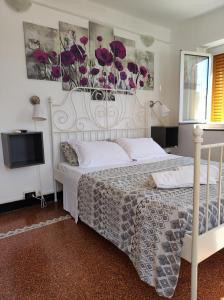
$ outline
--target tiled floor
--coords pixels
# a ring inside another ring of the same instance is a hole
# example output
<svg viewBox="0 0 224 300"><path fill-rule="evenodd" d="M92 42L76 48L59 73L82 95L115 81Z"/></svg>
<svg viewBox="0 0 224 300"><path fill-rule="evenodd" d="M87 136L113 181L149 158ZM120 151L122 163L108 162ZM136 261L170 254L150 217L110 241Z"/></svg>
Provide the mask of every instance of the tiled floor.
<svg viewBox="0 0 224 300"><path fill-rule="evenodd" d="M47 208L41 209L39 205L16 210L5 213L0 214L0 232L4 232L29 225L38 223L45 220L61 216L61 215L65 215L66 213L62 208L62 204L58 204L50 203Z"/></svg>
<svg viewBox="0 0 224 300"><path fill-rule="evenodd" d="M115 299L130 300L141 299L158 300L163 298L158 297L152 288L140 281L137 274L128 257L107 241L81 222L77 226L72 218L66 220L0 240L0 300L25 299L34 300L69 299L73 300ZM224 252L223 250L199 265L199 300L220 300L224 295ZM60 216L66 214L60 206L49 205L45 210L38 207L27 208L4 214L0 214L0 232L3 232ZM190 299L190 264L182 261L180 279L173 300L184 300Z"/></svg>

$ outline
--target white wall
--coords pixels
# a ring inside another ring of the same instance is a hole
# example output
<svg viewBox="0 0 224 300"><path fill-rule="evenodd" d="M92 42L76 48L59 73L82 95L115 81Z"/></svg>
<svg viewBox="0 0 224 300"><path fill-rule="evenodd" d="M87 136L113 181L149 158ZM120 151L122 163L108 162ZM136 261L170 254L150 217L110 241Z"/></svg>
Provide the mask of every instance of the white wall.
<svg viewBox="0 0 224 300"><path fill-rule="evenodd" d="M172 66L172 77L173 81L172 98L173 103L172 118L178 123L179 103L179 77L180 55L180 50L185 50L196 51L201 48L216 41L223 40L224 38L224 8L222 8L203 16L192 19L184 23L173 31L171 36L172 44L171 56ZM193 125L181 125L179 132L179 145L177 153L189 156L193 155L193 150L192 135ZM204 139L205 143L211 143L215 141L224 142L224 131L208 131L204 132Z"/></svg>
<svg viewBox="0 0 224 300"><path fill-rule="evenodd" d="M224 44L223 44L221 45L220 45L216 47L212 47L207 50L207 51L213 55L215 55L219 54L224 53Z"/></svg>
<svg viewBox="0 0 224 300"><path fill-rule="evenodd" d="M63 98L64 94L61 87L61 83L33 80L26 79L26 68L24 48L23 30L22 23L24 21L35 23L40 25L58 28L58 22L59 20L78 25L87 26L87 18L112 25L122 32L121 28L131 31L129 35L134 34L131 32L153 35L156 39L155 43L148 49L155 53L155 90L147 92L149 100L161 99L170 107L172 98L170 83L174 80L170 77L170 30L120 13L86 1L58 0L38 0L46 6L41 6L35 2L29 11L22 13L17 13L8 8L4 1L0 0L0 35L1 39L0 48L0 69L0 132L3 132L16 129L23 129L34 130L35 128L31 118L32 108L29 102L29 97L35 94L40 97L47 112L47 99L50 95L55 101L59 101ZM0 145L0 203L4 203L22 199L26 191L38 190L39 185L37 171L37 167L30 167L10 170L5 167L3 161L2 149ZM46 163L41 166L41 174L44 194L53 192L50 149L49 118L46 122L38 122L38 130L43 131ZM45 7L49 5L64 9L64 14L58 10ZM73 12L81 17L74 16L66 12Z"/></svg>
<svg viewBox="0 0 224 300"><path fill-rule="evenodd" d="M179 128L179 145L175 152L177 154L185 156L189 156L193 157L194 155L193 134L194 125L190 124L186 124L184 125L180 125ZM218 130L204 130L203 132L203 136L204 144L220 143L224 142L224 130L220 130L216 129ZM213 149L211 153L211 159L216 160L218 161L220 156L220 150ZM203 158L207 157L207 151L203 151Z"/></svg>

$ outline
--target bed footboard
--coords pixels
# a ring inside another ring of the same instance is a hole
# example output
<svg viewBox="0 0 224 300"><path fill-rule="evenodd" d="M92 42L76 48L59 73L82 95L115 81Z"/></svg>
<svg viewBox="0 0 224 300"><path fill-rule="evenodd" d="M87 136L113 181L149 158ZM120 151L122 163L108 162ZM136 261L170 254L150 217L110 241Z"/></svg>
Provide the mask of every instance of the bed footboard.
<svg viewBox="0 0 224 300"><path fill-rule="evenodd" d="M194 165L194 182L193 205L193 215L192 238L186 235L186 244L183 250L182 257L189 261L191 261L192 265L191 274L191 300L197 300L197 290L198 264L202 261L216 252L224 248L224 224L221 224L221 203L222 191L221 187L222 183L222 175L223 153L224 143L215 144L207 145L202 145L203 139L203 130L198 126L193 130L195 148ZM209 193L210 171L210 165L211 151L213 148L220 149L219 171L218 188L217 202L218 214L218 223L216 227L208 231L209 221L208 215L209 211L209 203L210 197ZM206 200L206 230L204 234L199 234L199 219L200 185L200 176L201 156L201 152L206 149L208 153L207 160L207 177ZM190 249L190 239L192 239L191 246L191 252Z"/></svg>

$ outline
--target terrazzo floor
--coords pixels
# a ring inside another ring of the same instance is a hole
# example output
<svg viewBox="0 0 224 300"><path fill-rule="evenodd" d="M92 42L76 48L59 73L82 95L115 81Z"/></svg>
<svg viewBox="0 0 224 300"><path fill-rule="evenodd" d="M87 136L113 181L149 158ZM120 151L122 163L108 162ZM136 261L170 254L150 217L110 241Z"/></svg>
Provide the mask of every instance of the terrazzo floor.
<svg viewBox="0 0 224 300"><path fill-rule="evenodd" d="M39 300L64 299L79 300L112 299L132 300L139 299L157 300L165 298L158 297L154 290L141 281L127 256L84 224L80 222L76 225L73 219L69 218L55 223L8 237L0 239L0 300L11 300L20 299ZM224 295L224 249L199 265L199 283L198 300L220 300ZM0 233L4 233L9 231L66 215L61 206L52 204L43 210L38 206L16 210L12 212L0 214ZM190 264L182 260L180 279L173 300L190 300Z"/></svg>

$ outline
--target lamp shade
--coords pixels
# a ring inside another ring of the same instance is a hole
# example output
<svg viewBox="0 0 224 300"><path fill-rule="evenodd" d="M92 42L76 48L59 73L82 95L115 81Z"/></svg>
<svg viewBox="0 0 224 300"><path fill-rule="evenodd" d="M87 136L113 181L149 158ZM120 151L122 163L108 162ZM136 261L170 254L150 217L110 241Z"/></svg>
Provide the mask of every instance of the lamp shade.
<svg viewBox="0 0 224 300"><path fill-rule="evenodd" d="M165 104L162 104L160 107L160 113L162 117L165 117L169 114L170 110Z"/></svg>
<svg viewBox="0 0 224 300"><path fill-rule="evenodd" d="M8 5L13 9L19 12L25 11L30 8L30 7L32 3L32 1L30 0L5 0Z"/></svg>
<svg viewBox="0 0 224 300"><path fill-rule="evenodd" d="M46 118L40 105L41 104L37 104L33 105L33 112L32 119L36 121L42 121L46 120Z"/></svg>

